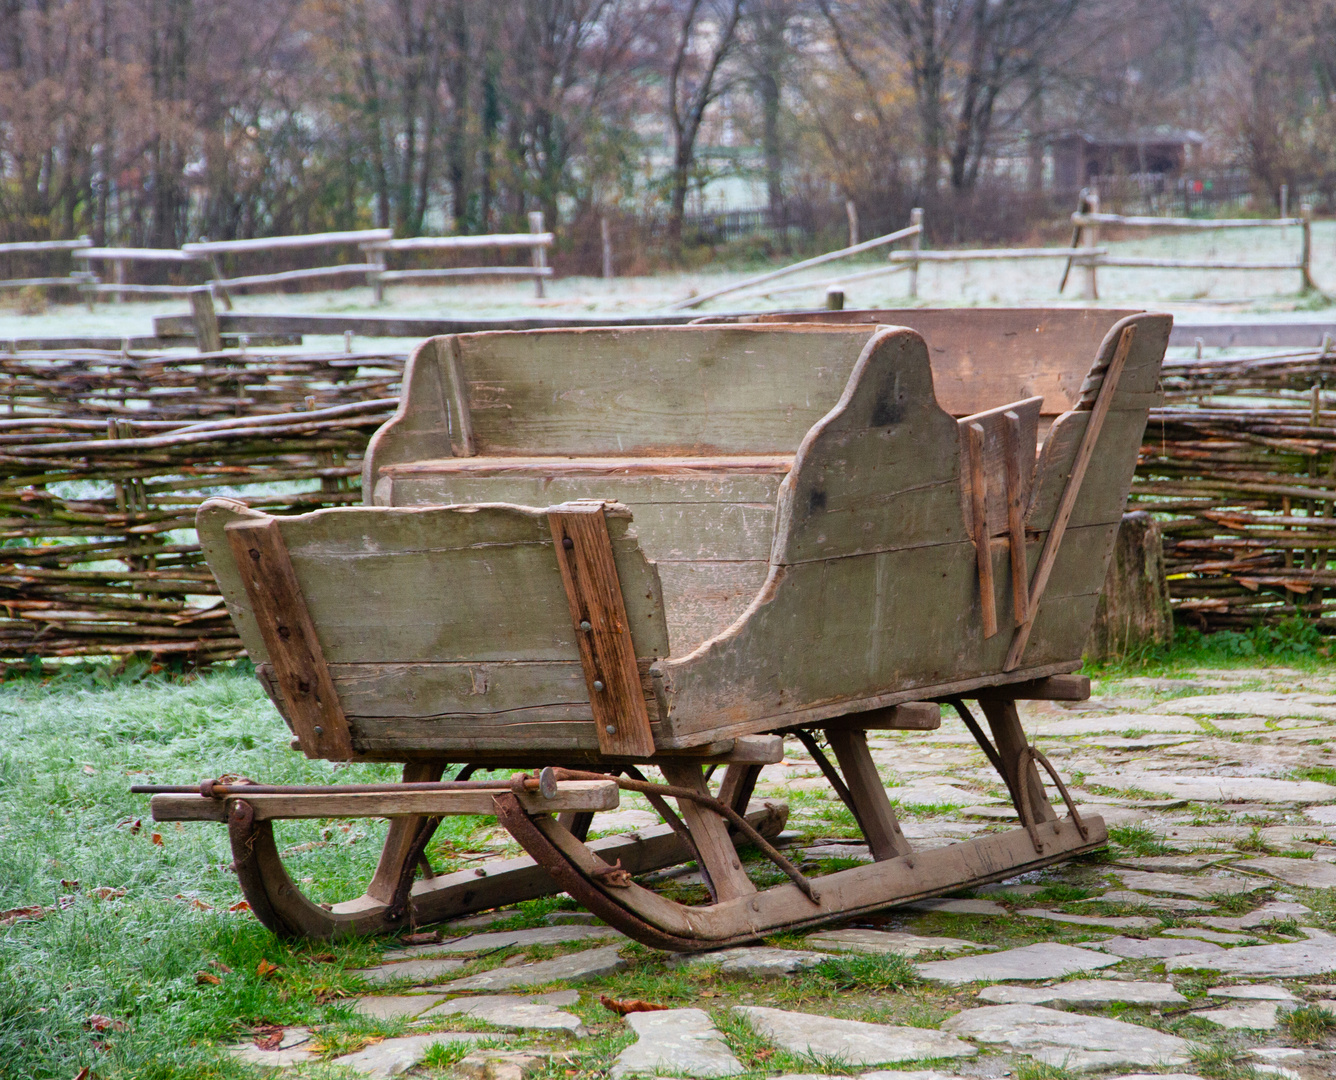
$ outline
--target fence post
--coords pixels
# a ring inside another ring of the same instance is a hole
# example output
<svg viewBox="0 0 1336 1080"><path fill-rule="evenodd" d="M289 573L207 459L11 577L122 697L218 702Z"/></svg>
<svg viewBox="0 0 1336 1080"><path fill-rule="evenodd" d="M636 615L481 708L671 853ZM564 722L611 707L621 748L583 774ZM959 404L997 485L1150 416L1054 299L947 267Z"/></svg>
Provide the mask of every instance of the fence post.
<svg viewBox="0 0 1336 1080"><path fill-rule="evenodd" d="M379 304L383 302L385 286L380 274L386 269L386 254L384 248L376 248L369 245L363 248L367 262L367 282L373 291L373 302Z"/></svg>
<svg viewBox="0 0 1336 1080"><path fill-rule="evenodd" d="M1094 254L1087 258L1085 269L1085 283L1084 298L1092 300L1098 300L1097 277L1097 269ZM1093 249L1098 245L1098 225L1091 224L1083 227L1082 236L1082 246ZM1094 215L1100 213L1100 203L1098 190L1091 189L1086 200L1086 213Z"/></svg>
<svg viewBox="0 0 1336 1080"><path fill-rule="evenodd" d="M610 223L605 215L600 220L601 243L602 249L602 275L605 280L610 280L614 278L613 261L613 254Z"/></svg>
<svg viewBox="0 0 1336 1080"><path fill-rule="evenodd" d="M208 285L191 290L189 295L195 326L195 331L198 350L203 353L218 352L223 348L211 289Z"/></svg>
<svg viewBox="0 0 1336 1080"><path fill-rule="evenodd" d="M836 287L832 287L827 289L825 296L825 306L827 310L837 311L843 310L845 302L845 292L841 289Z"/></svg>
<svg viewBox="0 0 1336 1080"><path fill-rule="evenodd" d="M117 286L124 286L126 283L126 260L122 259L116 259L113 262L114 271L113 269L114 281ZM119 290L114 294L116 303L122 303L126 301L127 297L125 292Z"/></svg>
<svg viewBox="0 0 1336 1080"><path fill-rule="evenodd" d="M540 211L529 212L530 233L539 234L544 231L544 214ZM546 267L546 249L536 244L533 248L533 264L535 268L541 269ZM545 294L543 276L535 276L536 294L537 298L543 298Z"/></svg>
<svg viewBox="0 0 1336 1080"><path fill-rule="evenodd" d="M856 246L859 242L860 233L858 212L855 202L851 199L846 199L845 204L849 235L848 247Z"/></svg>
<svg viewBox="0 0 1336 1080"><path fill-rule="evenodd" d="M1285 218L1289 216L1288 212L1289 188L1288 184L1282 184L1280 187L1279 197L1280 217Z"/></svg>
<svg viewBox="0 0 1336 1080"><path fill-rule="evenodd" d="M1301 204L1300 210L1301 224L1301 253L1300 257L1301 291L1305 293L1316 290L1316 286L1311 275L1311 240L1312 206L1306 202Z"/></svg>
<svg viewBox="0 0 1336 1080"><path fill-rule="evenodd" d="M207 258L213 278L210 284L213 289L222 300L226 310L231 311L232 307L231 298L225 287L220 284L225 278L217 256L211 253ZM199 243L208 243L208 238L201 235Z"/></svg>
<svg viewBox="0 0 1336 1080"><path fill-rule="evenodd" d="M909 265L909 297L915 300L918 296L918 285L919 263L917 256L921 249L922 233L918 232L910 238L910 249L912 256ZM924 218L924 210L920 208L911 208L910 226L922 227Z"/></svg>

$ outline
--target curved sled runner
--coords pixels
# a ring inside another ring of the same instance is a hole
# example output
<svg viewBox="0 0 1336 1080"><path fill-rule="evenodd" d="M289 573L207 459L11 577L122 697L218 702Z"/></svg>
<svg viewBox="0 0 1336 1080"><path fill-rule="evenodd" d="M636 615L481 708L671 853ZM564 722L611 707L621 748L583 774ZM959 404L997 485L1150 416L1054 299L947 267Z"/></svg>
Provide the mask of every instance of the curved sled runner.
<svg viewBox="0 0 1336 1080"><path fill-rule="evenodd" d="M399 410L374 438L364 468L368 506L275 518L223 499L199 511L200 540L261 679L307 757L406 762L403 784L281 789L222 779L187 789L155 790L155 817L227 822L242 886L256 914L277 933L322 937L426 923L561 890L639 941L677 951L716 948L1008 877L1104 844L1103 821L1079 816L1051 764L1024 736L1015 701L1089 696L1078 670L1152 404L1171 319L1137 312L877 312L875 325L774 324L479 334L428 340L410 360ZM867 731L935 729L951 706L1005 782L1021 827L921 853L905 839L867 744ZM810 880L770 843L785 824L783 805L751 803L761 770L782 760L785 737L802 743L860 826L873 862ZM387 845L366 896L328 908L305 899L284 870L271 832L274 819L388 816ZM423 854L442 816L494 813L528 857L435 876ZM618 805L621 790L645 795L665 825L586 843L592 820ZM648 871L688 861L698 864L710 903L678 904L635 880ZM739 849L774 864L788 883L757 889ZM1060 819L1042 782L1045 772L1068 807ZM527 772L497 779L469 779L476 770ZM466 765L454 781L441 781L449 762Z"/></svg>

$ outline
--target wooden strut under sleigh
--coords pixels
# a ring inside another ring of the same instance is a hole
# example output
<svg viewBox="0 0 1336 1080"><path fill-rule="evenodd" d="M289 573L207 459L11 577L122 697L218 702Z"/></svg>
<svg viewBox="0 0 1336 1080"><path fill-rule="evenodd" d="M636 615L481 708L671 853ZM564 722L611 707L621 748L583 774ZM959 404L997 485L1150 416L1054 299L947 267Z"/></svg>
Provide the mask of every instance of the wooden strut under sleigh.
<svg viewBox="0 0 1336 1080"><path fill-rule="evenodd" d="M1087 312L930 312L840 313L843 323L495 333L429 340L410 361L399 411L372 442L364 485L372 505L279 518L215 499L199 511L200 539L261 679L307 757L405 762L402 784L267 786L225 777L189 787L149 787L155 819L226 822L242 887L257 917L278 934L315 937L395 931L562 890L636 940L675 951L717 948L1008 877L1102 845L1103 820L1082 817L1050 762L1024 736L1016 700L1087 698L1090 684L1076 672L1127 493L1171 324L1164 315ZM916 851L905 837L867 744L867 731L935 729L951 705L1008 787L1021 826L930 851ZM786 823L786 806L751 799L762 769L781 760L786 736L801 741L859 826L873 862L809 879L771 843ZM282 865L272 827L276 819L389 817L386 847L364 896L331 906L306 899ZM493 814L528 855L437 875L425 855L435 827L448 814ZM587 841L594 815L617 807L622 790L645 796L664 825ZM637 881L647 872L690 860L700 868L710 903L678 904ZM749 847L786 881L758 890L738 853ZM1041 769L1067 805L1064 818L1050 804ZM475 781L476 770L525 772ZM978 701L987 734L965 700Z"/></svg>

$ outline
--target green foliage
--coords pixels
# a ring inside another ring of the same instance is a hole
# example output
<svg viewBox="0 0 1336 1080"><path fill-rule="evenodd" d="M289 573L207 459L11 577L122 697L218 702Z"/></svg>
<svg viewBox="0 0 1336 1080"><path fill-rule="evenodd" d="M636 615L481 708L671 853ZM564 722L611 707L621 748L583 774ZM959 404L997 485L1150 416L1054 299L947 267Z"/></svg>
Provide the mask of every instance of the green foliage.
<svg viewBox="0 0 1336 1080"><path fill-rule="evenodd" d="M1073 1080L1073 1074L1068 1070L1061 1067L1043 1063L1027 1057L1022 1057L1017 1060L1015 1076L1017 1080Z"/></svg>
<svg viewBox="0 0 1336 1080"><path fill-rule="evenodd" d="M916 984L921 981L910 962L903 956L892 954L850 953L829 957L810 970L810 976L835 990L868 990L882 992L899 990Z"/></svg>
<svg viewBox="0 0 1336 1080"><path fill-rule="evenodd" d="M1087 660L1086 671L1113 677L1120 672L1138 672L1155 667L1202 664L1209 665L1257 659L1305 660L1321 661L1326 655L1327 639L1312 620L1294 615L1273 625L1258 625L1243 631L1221 631L1206 633L1189 626L1176 626L1174 643L1170 646L1148 644L1120 659L1104 661Z"/></svg>
<svg viewBox="0 0 1336 1080"><path fill-rule="evenodd" d="M1137 856L1148 856L1170 854L1174 849L1146 824L1138 822L1131 825L1113 826L1108 829L1109 839L1118 846Z"/></svg>
<svg viewBox="0 0 1336 1080"><path fill-rule="evenodd" d="M1311 1045L1319 1044L1336 1030L1336 1015L1326 1008L1316 1005L1306 1005L1295 1009L1284 1016L1283 1023L1290 1036L1296 1041Z"/></svg>

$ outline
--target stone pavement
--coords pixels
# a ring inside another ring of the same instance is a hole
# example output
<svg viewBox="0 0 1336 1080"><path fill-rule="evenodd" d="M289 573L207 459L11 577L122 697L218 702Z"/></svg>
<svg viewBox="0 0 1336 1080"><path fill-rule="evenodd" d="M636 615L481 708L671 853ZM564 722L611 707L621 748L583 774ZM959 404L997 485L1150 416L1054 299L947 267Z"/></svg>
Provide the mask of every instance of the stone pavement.
<svg viewBox="0 0 1336 1080"><path fill-rule="evenodd" d="M386 944L375 963L348 964L342 975L354 996L332 998L303 1025L287 1027L272 1051L249 1039L234 1050L244 1068L307 1071L327 1062L351 1075L517 1080L538 1071L548 1080L604 1075L819 1080L838 1075L870 1080L968 1080L1017 1075L1105 1080L1332 1079L1336 1074L1336 677L1286 670L1223 669L1104 681L1088 703L1023 703L1026 729L1069 782L1083 814L1103 816L1112 833L1108 852L962 893L717 953L675 957L638 946L582 913L544 901L445 926L436 944ZM1003 787L959 722L949 717L936 732L872 733L871 750L912 843L923 850L1015 826ZM756 797L790 799L789 852L812 875L871 861L866 846L812 760L791 740L783 763L765 768ZM594 836L656 822L644 800L628 795L617 812L594 818ZM699 874L657 874L658 887L687 902L705 901ZM757 884L777 883L772 868L747 856ZM494 831L478 847L501 852L506 838Z"/></svg>

